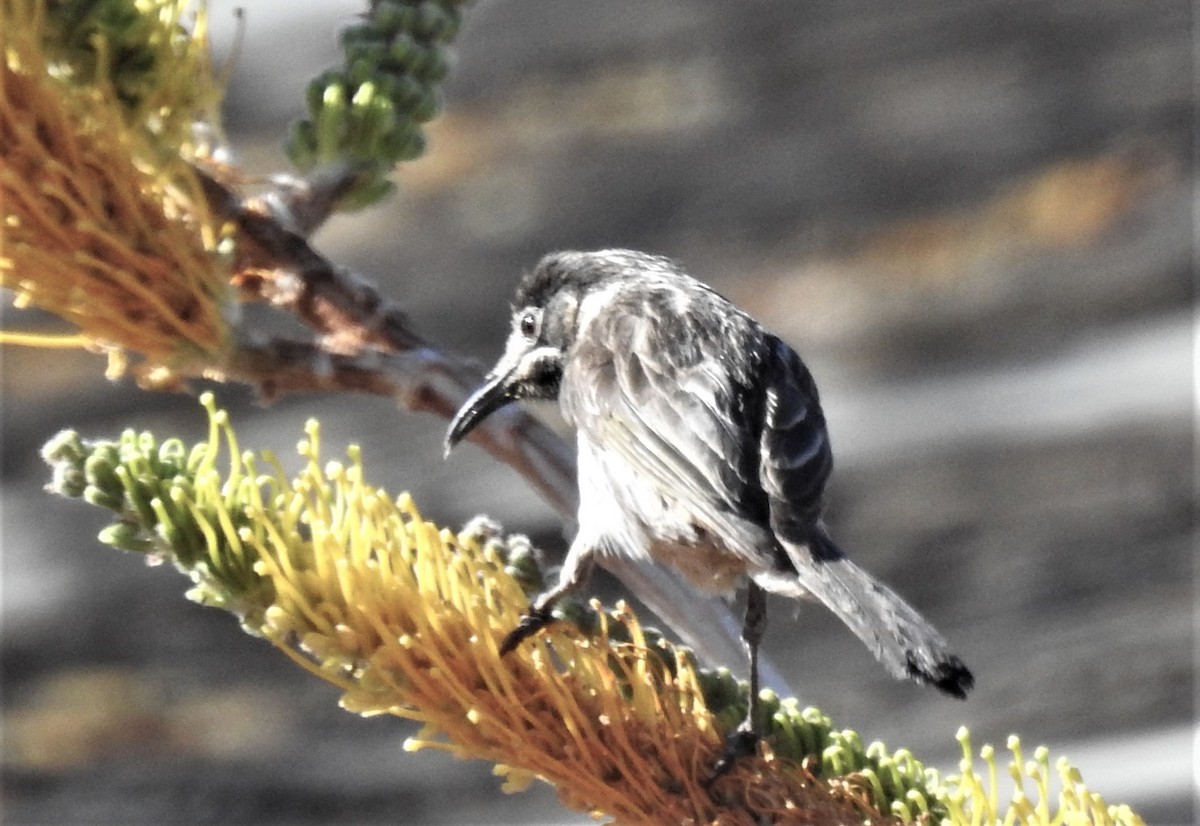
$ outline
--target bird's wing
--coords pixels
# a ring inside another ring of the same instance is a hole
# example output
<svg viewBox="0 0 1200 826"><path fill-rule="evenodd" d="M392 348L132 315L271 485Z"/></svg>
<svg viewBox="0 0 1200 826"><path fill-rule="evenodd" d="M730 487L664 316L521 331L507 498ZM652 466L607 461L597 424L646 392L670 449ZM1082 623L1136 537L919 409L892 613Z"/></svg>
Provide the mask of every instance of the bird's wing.
<svg viewBox="0 0 1200 826"><path fill-rule="evenodd" d="M832 454L824 417L814 380L796 352L775 337L768 336L769 354L761 372L764 398L760 442L760 480L769 502L771 526L778 539L805 542L817 524L820 516L824 486L832 470Z"/></svg>
<svg viewBox="0 0 1200 826"><path fill-rule="evenodd" d="M762 531L768 517L767 503L759 482L757 422L761 420L760 397L752 381L762 357L763 335L750 319L715 305L712 312L670 313L663 303L674 299L670 296L640 296L636 312L613 312L597 319L577 342L564 375L563 399L565 410L577 427L606 452L618 456L631 471L697 516L697 522L742 546L733 549L753 557L762 553Z"/></svg>

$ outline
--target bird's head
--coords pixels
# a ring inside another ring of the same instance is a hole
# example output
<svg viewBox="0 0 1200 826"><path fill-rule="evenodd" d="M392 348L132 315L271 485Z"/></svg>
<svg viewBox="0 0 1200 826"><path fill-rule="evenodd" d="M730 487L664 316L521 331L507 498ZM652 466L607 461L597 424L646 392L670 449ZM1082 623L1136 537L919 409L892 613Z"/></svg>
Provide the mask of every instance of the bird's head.
<svg viewBox="0 0 1200 826"><path fill-rule="evenodd" d="M535 269L525 274L518 285L512 309L512 325L503 355L489 372L481 386L465 401L452 420L445 438L446 453L489 415L516 399L554 400L558 397L565 361L576 337L581 304L586 296L627 274L629 262L621 256L642 254L619 251L604 251L595 253L563 252L551 254L542 259Z"/></svg>

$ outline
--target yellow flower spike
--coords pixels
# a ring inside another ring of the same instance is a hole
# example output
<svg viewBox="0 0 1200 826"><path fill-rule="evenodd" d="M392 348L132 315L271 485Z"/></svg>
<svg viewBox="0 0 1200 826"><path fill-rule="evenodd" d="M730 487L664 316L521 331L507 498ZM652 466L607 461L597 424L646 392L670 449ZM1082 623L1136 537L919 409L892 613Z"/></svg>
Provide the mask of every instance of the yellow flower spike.
<svg viewBox="0 0 1200 826"><path fill-rule="evenodd" d="M0 331L0 343L59 346L70 340L110 354L109 371L124 369L123 349L146 357L138 376L145 381L170 382L170 365L181 359L216 360L228 348L233 296L216 244L223 239L219 223L209 214L198 180L189 165L191 124L213 111L219 94L211 83L203 22L198 22L189 38L178 26L186 3L170 0L151 2L143 54L153 55L154 69L138 82L138 108L128 109L129 96L116 94L102 36L92 43L93 74L74 71L43 0L6 0L0 10L0 145L5 146L0 172L0 202L4 210L0 227L0 284L17 293L17 307L37 306L65 319L80 331L73 337Z"/></svg>
<svg viewBox="0 0 1200 826"><path fill-rule="evenodd" d="M520 583L508 574L508 551L519 546L476 532L451 533L426 522L406 494L394 499L369 484L356 448L341 463L322 460L319 428L311 422L300 446L303 467L290 481L273 458L240 451L227 417L206 397L211 423L206 443L187 452L171 441L159 448L148 434L125 433L119 442L89 446L65 433L48 454L76 463L55 477L89 471L94 500L108 502L127 519L144 518L154 542L137 535L138 525L125 521L132 547L171 556L176 549L162 543L167 534L188 546L193 565L174 560L193 578L196 598L236 612L249 632L261 635L306 670L339 687L344 708L363 715L389 714L417 721L423 728L405 747L432 748L495 762L508 791L538 777L554 785L567 805L624 823L681 822L740 825L761 822L893 824L896 819L870 808L874 799L918 823L1142 826L1127 808L1106 806L1061 759L1053 764L1064 785L1053 812L1048 799L1050 754L1039 748L1029 768L1037 797L1018 790L1008 807L999 806L994 749L981 748L987 776L975 770L968 733L960 729L961 775L942 781L902 749L890 756L882 745L864 746L854 733L838 730L819 711L782 699L775 713L850 772L816 779L798 764L806 752L788 752L782 738L760 758L745 759L710 787L703 782L720 748L721 732L705 700L726 717L739 692L726 674L698 674L691 654L661 642L624 603L612 611L563 606L568 618L501 658L498 641L515 626L528 601ZM1026 776L1017 741L1013 740L1016 779ZM161 466L169 478L153 477Z"/></svg>

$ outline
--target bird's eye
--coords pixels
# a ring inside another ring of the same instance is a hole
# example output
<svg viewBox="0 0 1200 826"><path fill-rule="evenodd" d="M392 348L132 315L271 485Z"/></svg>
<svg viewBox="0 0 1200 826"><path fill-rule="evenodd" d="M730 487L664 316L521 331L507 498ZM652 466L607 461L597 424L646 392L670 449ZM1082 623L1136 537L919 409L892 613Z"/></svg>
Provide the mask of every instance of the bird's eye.
<svg viewBox="0 0 1200 826"><path fill-rule="evenodd" d="M536 337L538 330L538 319L537 315L534 311L530 310L524 313L519 322L519 330L522 336L528 339L532 339Z"/></svg>

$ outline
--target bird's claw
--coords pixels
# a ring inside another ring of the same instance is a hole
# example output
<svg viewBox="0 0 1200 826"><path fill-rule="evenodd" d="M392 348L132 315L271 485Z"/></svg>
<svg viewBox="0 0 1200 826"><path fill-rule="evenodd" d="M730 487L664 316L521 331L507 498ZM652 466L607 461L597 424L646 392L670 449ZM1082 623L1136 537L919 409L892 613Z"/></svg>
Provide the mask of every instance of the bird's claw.
<svg viewBox="0 0 1200 826"><path fill-rule="evenodd" d="M553 618L549 610L532 607L524 614L515 628L507 634L501 644L499 651L501 656L505 656L519 646L523 641L537 633L553 622Z"/></svg>
<svg viewBox="0 0 1200 826"><path fill-rule="evenodd" d="M760 735L747 725L744 724L726 737L722 754L714 764L710 773L705 782L705 786L710 785L730 770L736 763L740 759L752 756L756 753Z"/></svg>

